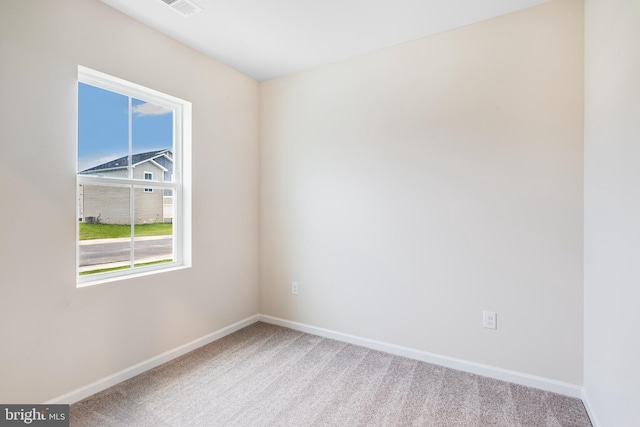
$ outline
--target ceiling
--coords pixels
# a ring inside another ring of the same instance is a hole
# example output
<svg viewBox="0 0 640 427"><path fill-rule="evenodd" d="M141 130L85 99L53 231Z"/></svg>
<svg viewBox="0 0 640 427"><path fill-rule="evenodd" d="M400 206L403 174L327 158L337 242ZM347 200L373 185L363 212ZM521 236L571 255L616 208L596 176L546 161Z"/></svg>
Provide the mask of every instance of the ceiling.
<svg viewBox="0 0 640 427"><path fill-rule="evenodd" d="M186 17L179 14L161 0L100 0L137 20L259 81L263 81L420 38L543 3L550 0L284 0L191 0L203 9L200 13Z"/></svg>

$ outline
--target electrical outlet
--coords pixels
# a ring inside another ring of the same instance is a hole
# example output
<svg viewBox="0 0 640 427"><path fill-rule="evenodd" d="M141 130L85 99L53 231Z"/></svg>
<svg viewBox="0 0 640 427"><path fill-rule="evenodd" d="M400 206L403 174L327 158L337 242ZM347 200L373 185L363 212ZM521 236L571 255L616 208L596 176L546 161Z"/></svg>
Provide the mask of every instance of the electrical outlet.
<svg viewBox="0 0 640 427"><path fill-rule="evenodd" d="M487 311L483 311L483 328L492 329L497 329L497 316L496 312Z"/></svg>
<svg viewBox="0 0 640 427"><path fill-rule="evenodd" d="M291 285L291 293L295 295L298 295L298 282L292 282Z"/></svg>

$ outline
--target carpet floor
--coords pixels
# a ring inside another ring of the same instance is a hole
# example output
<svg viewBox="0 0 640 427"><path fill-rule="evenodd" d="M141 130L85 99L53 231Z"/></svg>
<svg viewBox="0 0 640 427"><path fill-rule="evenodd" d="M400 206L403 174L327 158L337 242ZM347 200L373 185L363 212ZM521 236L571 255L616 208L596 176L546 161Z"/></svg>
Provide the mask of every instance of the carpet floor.
<svg viewBox="0 0 640 427"><path fill-rule="evenodd" d="M592 427L581 400L540 390L504 382L259 322L72 405L70 409L70 426L155 426L417 426Z"/></svg>

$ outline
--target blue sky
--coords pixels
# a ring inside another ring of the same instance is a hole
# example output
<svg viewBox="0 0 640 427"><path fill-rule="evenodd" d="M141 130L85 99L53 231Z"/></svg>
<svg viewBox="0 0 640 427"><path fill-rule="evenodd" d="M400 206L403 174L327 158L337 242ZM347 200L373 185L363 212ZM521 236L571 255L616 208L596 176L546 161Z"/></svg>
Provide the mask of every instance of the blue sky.
<svg viewBox="0 0 640 427"><path fill-rule="evenodd" d="M128 155L128 97L123 95L82 83L78 83L78 171L83 170L123 156ZM173 133L173 114L171 110L133 98L132 103L132 128L133 154L162 149L172 149Z"/></svg>

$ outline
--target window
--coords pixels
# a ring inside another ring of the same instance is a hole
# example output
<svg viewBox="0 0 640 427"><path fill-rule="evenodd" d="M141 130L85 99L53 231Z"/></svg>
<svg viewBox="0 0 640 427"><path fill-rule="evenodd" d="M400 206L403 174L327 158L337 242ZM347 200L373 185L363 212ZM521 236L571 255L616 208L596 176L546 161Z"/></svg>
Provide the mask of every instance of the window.
<svg viewBox="0 0 640 427"><path fill-rule="evenodd" d="M144 179L147 180L152 181L153 179L153 172L146 172L145 170L144 175ZM149 193L153 192L153 188L145 188L144 191L145 192Z"/></svg>
<svg viewBox="0 0 640 427"><path fill-rule="evenodd" d="M190 188L191 178L190 167L191 103L84 67L79 66L78 73L77 206L78 225L77 234L77 280L79 286L83 286L190 266Z"/></svg>

